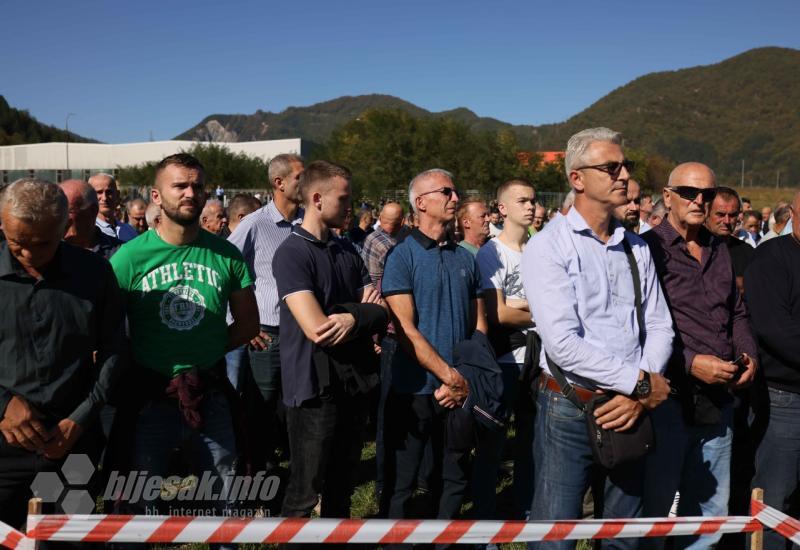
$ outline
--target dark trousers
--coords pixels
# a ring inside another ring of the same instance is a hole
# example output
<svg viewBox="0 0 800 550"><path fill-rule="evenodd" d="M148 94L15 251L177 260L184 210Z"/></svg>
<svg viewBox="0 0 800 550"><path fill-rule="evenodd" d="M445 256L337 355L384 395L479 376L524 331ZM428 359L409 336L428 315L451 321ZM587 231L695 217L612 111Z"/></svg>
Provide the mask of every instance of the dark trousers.
<svg viewBox="0 0 800 550"><path fill-rule="evenodd" d="M280 335L277 327L261 325L261 329L270 335L271 339L265 350L248 349L250 376L245 376L244 398L254 470L269 469L278 461L274 455L279 442L285 439L285 412L281 399Z"/></svg>
<svg viewBox="0 0 800 550"><path fill-rule="evenodd" d="M383 497L389 518L398 519L410 517L409 502L415 489L420 467L423 462L426 447L430 441L433 458L433 470L430 477L430 495L439 508L431 513L442 520L457 517L465 495L468 481L470 451L471 445L456 443L456 434L447 432L448 417L452 412L439 406L432 395L416 395L398 394L391 392L387 400L385 441L386 447L386 468Z"/></svg>
<svg viewBox="0 0 800 550"><path fill-rule="evenodd" d="M10 445L6 441L0 434L0 521L18 529L23 529L27 516L28 500L33 497L32 484L39 472L58 472L65 461L72 454L86 454L95 468L98 464L99 453L103 438L96 426L88 429L70 452L63 458L56 460L47 459L43 455ZM58 486L53 475L37 480L37 495L44 499L43 513L62 513L62 509L55 504L63 496L65 479L63 474L56 474L61 478L62 485ZM95 478L100 474L94 472L88 484L70 484L69 489L88 490L93 499L96 494ZM42 483L45 478L47 482Z"/></svg>
<svg viewBox="0 0 800 550"><path fill-rule="evenodd" d="M309 517L322 495L321 517L349 518L352 493L355 487L357 470L363 446L368 410L368 397L363 395L353 396L339 394L330 399L323 400L318 398L305 402L300 407L285 407L291 456L289 481L283 502L282 517Z"/></svg>

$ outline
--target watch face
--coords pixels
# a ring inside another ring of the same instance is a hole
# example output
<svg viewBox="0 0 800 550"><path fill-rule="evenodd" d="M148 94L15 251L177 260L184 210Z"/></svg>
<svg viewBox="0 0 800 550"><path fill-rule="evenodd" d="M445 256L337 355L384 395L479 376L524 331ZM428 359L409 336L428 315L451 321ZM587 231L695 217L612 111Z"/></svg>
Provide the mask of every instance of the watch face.
<svg viewBox="0 0 800 550"><path fill-rule="evenodd" d="M649 395L651 389L650 386L650 381L646 378L637 383L637 393L642 396L646 396Z"/></svg>

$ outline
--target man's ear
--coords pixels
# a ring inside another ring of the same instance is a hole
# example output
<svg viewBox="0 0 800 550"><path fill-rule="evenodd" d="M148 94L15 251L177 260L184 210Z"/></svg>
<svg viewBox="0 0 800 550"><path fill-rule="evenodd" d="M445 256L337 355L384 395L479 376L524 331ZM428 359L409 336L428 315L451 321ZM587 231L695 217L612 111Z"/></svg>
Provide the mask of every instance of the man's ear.
<svg viewBox="0 0 800 550"><path fill-rule="evenodd" d="M160 195L160 191L154 186L151 190L151 202L152 202L160 206L162 205L162 203Z"/></svg>
<svg viewBox="0 0 800 550"><path fill-rule="evenodd" d="M583 180L583 176L580 171L574 170L569 174L569 182L570 184L576 192L580 191L581 193L585 187Z"/></svg>

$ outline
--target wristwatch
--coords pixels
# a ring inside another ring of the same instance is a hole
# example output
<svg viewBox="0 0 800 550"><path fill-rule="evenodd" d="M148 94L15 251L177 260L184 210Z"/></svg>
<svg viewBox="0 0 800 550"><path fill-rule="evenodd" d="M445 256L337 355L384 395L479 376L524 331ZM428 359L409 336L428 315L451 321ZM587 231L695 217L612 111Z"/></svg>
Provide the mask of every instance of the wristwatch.
<svg viewBox="0 0 800 550"><path fill-rule="evenodd" d="M648 371L643 371L643 375L642 379L637 381L635 388L634 395L636 398L641 399L648 397L651 391L650 374Z"/></svg>

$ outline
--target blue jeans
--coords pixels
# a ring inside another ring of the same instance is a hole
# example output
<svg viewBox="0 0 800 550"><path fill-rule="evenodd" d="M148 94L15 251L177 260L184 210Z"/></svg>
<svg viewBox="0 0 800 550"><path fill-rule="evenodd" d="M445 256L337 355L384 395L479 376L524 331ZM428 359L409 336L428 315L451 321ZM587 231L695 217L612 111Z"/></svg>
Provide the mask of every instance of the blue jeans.
<svg viewBox="0 0 800 550"><path fill-rule="evenodd" d="M516 439L514 449L514 465L513 490L517 517L522 518L528 512L532 496L532 445L533 429L531 413L525 411L530 409L530 404L523 401L530 399L527 389L521 387L519 380L521 365L510 363L499 363L503 373L504 393L504 400L507 410L515 410ZM476 446L472 474L472 497L474 505L474 518L479 519L505 519L495 517L497 476L506 440L506 430L495 432L476 422Z"/></svg>
<svg viewBox="0 0 800 550"><path fill-rule="evenodd" d="M800 414L800 395L775 389L768 388L769 407L766 431L758 447L756 454L756 473L752 486L764 488L764 503L783 512L788 513L792 493L797 489L800 476ZM764 548L769 550L791 548L791 543L772 530L764 530Z"/></svg>
<svg viewBox="0 0 800 550"><path fill-rule="evenodd" d="M187 425L179 408L177 400L165 398L156 399L147 403L140 412L136 423L131 464L133 471L147 471L149 476L168 476L169 472L170 455L175 447L183 443L190 444L193 470L200 480L206 472L216 477L213 486L214 493L220 494L232 480L232 476L236 473L237 451L232 417L228 400L220 390L211 390L202 401L201 412L203 423L199 430L194 430ZM199 508L214 509L216 515L221 515L233 505L233 500L224 501L220 499L191 505ZM133 513L141 514L144 507L153 503L139 502L126 503L125 508L132 507Z"/></svg>
<svg viewBox="0 0 800 550"><path fill-rule="evenodd" d="M535 458L534 465L535 486L530 520L565 520L581 518L583 498L592 481L593 476L598 470L594 463L583 412L561 395L548 389L540 389L536 399L537 405L533 445ZM641 516L644 460L640 460L622 465L612 470L604 471L605 475L603 517L608 518L636 518ZM534 549L566 549L575 547L577 541L529 542L528 547ZM639 539L607 539L602 541L602 548L628 549L638 547Z"/></svg>
<svg viewBox="0 0 800 550"><path fill-rule="evenodd" d="M241 392L242 388L242 364L247 358L247 346L243 345L228 352L225 356L227 376L231 384L237 392Z"/></svg>
<svg viewBox="0 0 800 550"><path fill-rule="evenodd" d="M727 516L730 495L731 455L733 436L733 404L724 406L721 410L721 422L713 425L688 425L684 420L681 403L678 399L669 398L651 412L656 439L656 449L648 456L646 461L644 513L645 517L666 517L673 502L676 490L680 492L678 516ZM720 540L721 534L701 536L674 537L674 548L690 548L695 549L712 547ZM664 538L648 539L648 546L656 548L664 547Z"/></svg>

